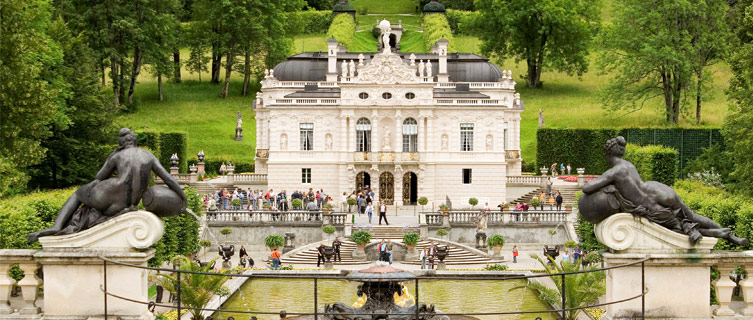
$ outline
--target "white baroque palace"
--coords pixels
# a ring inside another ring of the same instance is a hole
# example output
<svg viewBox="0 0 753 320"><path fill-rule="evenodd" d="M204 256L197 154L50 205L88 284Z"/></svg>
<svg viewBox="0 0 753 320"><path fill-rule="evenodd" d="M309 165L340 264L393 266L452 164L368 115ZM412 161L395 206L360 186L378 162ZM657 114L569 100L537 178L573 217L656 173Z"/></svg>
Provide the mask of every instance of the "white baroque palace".
<svg viewBox="0 0 753 320"><path fill-rule="evenodd" d="M520 117L523 107L510 71L503 71L483 57L473 54L447 52L448 40L439 40L430 53L401 53L384 44L380 53L348 53L333 39L329 39L327 53L305 53L292 56L267 72L254 104L256 115L256 173L268 173L268 187L277 191L314 188L323 189L337 201L336 195L369 186L383 200L390 204L403 205L415 204L418 197L424 196L437 206L448 198L457 205L464 206L469 198L474 197L493 206L505 200L507 175L520 175ZM379 24L385 34L390 32L389 23Z"/></svg>

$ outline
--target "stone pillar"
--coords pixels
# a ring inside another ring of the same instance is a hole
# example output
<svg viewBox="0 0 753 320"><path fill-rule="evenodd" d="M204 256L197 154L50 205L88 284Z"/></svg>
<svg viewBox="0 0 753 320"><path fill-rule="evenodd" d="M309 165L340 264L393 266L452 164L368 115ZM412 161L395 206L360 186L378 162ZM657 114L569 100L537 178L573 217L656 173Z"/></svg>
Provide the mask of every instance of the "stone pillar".
<svg viewBox="0 0 753 320"><path fill-rule="evenodd" d="M542 167L540 168L541 176L541 186L542 188L546 188L548 172L548 168L546 167Z"/></svg>
<svg viewBox="0 0 753 320"><path fill-rule="evenodd" d="M437 52L439 59L439 64L437 76L438 78L438 82L449 82L449 77L447 69L447 49L449 41L445 39L441 39L436 42L438 52Z"/></svg>
<svg viewBox="0 0 753 320"><path fill-rule="evenodd" d="M419 229L420 227L419 234L421 240L425 240L427 239L429 235L428 224L424 223L422 224L420 224Z"/></svg>
<svg viewBox="0 0 753 320"><path fill-rule="evenodd" d="M446 265L444 261L437 261L437 270L446 270Z"/></svg>
<svg viewBox="0 0 753 320"><path fill-rule="evenodd" d="M0 315L12 313L8 302L13 284L15 284L21 288L22 297L24 301L24 306L11 318L21 319L26 318L31 319L41 312L40 308L36 306L37 295L38 289L42 282L35 274L39 266L34 259L34 254L38 251L33 249L2 249L0 252ZM9 269L14 264L18 264L20 268L24 273L24 278L17 283L9 275ZM0 319L4 318L0 316Z"/></svg>
<svg viewBox="0 0 753 320"><path fill-rule="evenodd" d="M447 229L451 228L450 223L450 213L442 213L442 227L446 229Z"/></svg>
<svg viewBox="0 0 753 320"><path fill-rule="evenodd" d="M234 179L234 167L229 166L227 167L226 182L231 185L235 184Z"/></svg>
<svg viewBox="0 0 753 320"><path fill-rule="evenodd" d="M730 263L722 263L716 266L719 273L719 279L716 280L715 286L717 298L719 302L720 307L714 311L714 315L719 316L734 316L736 312L729 308L732 297L733 291L737 284L729 278L730 273L736 268L736 264Z"/></svg>
<svg viewBox="0 0 753 320"><path fill-rule="evenodd" d="M19 267L24 271L24 278L18 282L18 286L21 287L23 298L26 306L18 311L22 314L27 314L31 315L38 314L42 311L36 304L38 289L42 282L37 276L36 273L39 267L36 261L33 261L25 263L19 263Z"/></svg>
<svg viewBox="0 0 753 320"><path fill-rule="evenodd" d="M397 206L403 206L403 177L404 173L402 168L395 167L394 174L394 204ZM401 153L396 153L399 157Z"/></svg>
<svg viewBox="0 0 753 320"><path fill-rule="evenodd" d="M189 167L190 173L189 182L192 183L196 183L198 180L198 173L197 175L198 168L196 165L192 165Z"/></svg>
<svg viewBox="0 0 753 320"><path fill-rule="evenodd" d="M337 60L338 42L333 38L327 39L328 55L328 66L326 78L326 81L331 82L337 82L338 78L337 71Z"/></svg>
<svg viewBox="0 0 753 320"><path fill-rule="evenodd" d="M585 168L577 168L577 175L578 173L577 179L578 187L581 188L584 186L585 182L584 171L585 173Z"/></svg>
<svg viewBox="0 0 753 320"><path fill-rule="evenodd" d="M171 167L170 169L170 173L172 177L177 179L177 177L179 174L179 168L177 167Z"/></svg>
<svg viewBox="0 0 753 320"><path fill-rule="evenodd" d="M747 305L742 311L743 316L753 316L753 277L749 276L747 278L740 281L740 285L742 289L743 296ZM753 272L753 264L749 263L745 263L745 269L749 275ZM747 251L746 254L751 252ZM749 258L750 261L750 255Z"/></svg>
<svg viewBox="0 0 753 320"><path fill-rule="evenodd" d="M371 122L371 153L377 154L381 149L382 138L381 135L378 116L375 113L370 120Z"/></svg>
<svg viewBox="0 0 753 320"><path fill-rule="evenodd" d="M12 264L8 262L3 261L0 265L0 315L11 314L13 310L10 306L9 302L12 288L16 281L9 276L9 270Z"/></svg>
<svg viewBox="0 0 753 320"><path fill-rule="evenodd" d="M197 164L197 174L202 175L206 173L205 170L205 163L202 161Z"/></svg>

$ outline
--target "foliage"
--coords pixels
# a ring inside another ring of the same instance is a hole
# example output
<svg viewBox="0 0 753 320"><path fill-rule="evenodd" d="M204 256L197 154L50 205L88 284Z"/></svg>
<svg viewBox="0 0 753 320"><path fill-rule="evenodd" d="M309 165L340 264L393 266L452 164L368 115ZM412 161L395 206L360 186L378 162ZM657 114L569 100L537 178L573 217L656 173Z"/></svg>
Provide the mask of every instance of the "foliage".
<svg viewBox="0 0 753 320"><path fill-rule="evenodd" d="M594 232L594 224L591 223L585 220L579 215L578 217L578 221L576 225L576 233L582 250L590 251L591 252L606 249L607 247L600 243L597 239Z"/></svg>
<svg viewBox="0 0 753 320"><path fill-rule="evenodd" d="M330 225L327 225L322 227L322 231L326 234L333 234L336 230L334 226Z"/></svg>
<svg viewBox="0 0 753 320"><path fill-rule="evenodd" d="M447 9L464 10L471 11L475 10L474 1L470 0L441 0L440 3ZM422 8L432 0L419 0L419 7Z"/></svg>
<svg viewBox="0 0 753 320"><path fill-rule="evenodd" d="M422 196L417 199L417 201L420 205L425 206L427 203L428 205L428 199L426 197Z"/></svg>
<svg viewBox="0 0 753 320"><path fill-rule="evenodd" d="M292 208L295 209L301 209L302 207L302 200L297 198L291 201Z"/></svg>
<svg viewBox="0 0 753 320"><path fill-rule="evenodd" d="M647 146L639 147L635 145L628 144L625 151L624 159L633 163L641 177L645 181L657 181L670 186L672 185L677 177L678 157L678 153L676 150L660 146Z"/></svg>
<svg viewBox="0 0 753 320"><path fill-rule="evenodd" d="M745 184L737 189L749 196L753 195L753 187L750 183L753 179L753 160L750 156L753 152L753 133L750 129L750 125L753 121L753 71L749 66L753 64L753 42L749 41L753 34L753 8L749 6L745 11L744 18L741 24L739 33L744 34L748 40L735 50L731 60L731 66L735 76L731 80L729 95L731 101L730 110L727 116L723 130L727 147L730 151L730 159L734 164L734 168L731 174L732 178Z"/></svg>
<svg viewBox="0 0 753 320"><path fill-rule="evenodd" d="M528 68L527 77L528 86L532 88L541 86L540 77L543 67L581 76L588 68L588 54L592 35L599 28L601 6L599 0L581 0L577 1L555 0L479 0L475 4L481 15L476 21L475 29L479 31L479 37L483 40L482 51L488 55L494 54L503 57L514 57L518 60L525 60Z"/></svg>
<svg viewBox="0 0 753 320"><path fill-rule="evenodd" d="M420 236L418 233L414 232L409 232L404 234L403 238L403 242L407 245L411 246L415 246L419 240Z"/></svg>
<svg viewBox="0 0 753 320"><path fill-rule="evenodd" d="M726 2L718 1L694 0L689 1L681 0L664 1L656 3L637 0L615 1L615 16L611 24L605 27L599 40L606 50L602 51L599 61L600 68L614 75L602 93L602 100L607 111L614 112L624 109L635 110L642 108L646 101L658 96L663 97L665 122L678 123L681 112L687 101L685 91L689 89L695 80L698 84L699 91L697 99L701 99L700 89L709 78L704 75L703 68L718 59L723 58L729 33L724 18L728 7Z"/></svg>
<svg viewBox="0 0 753 320"><path fill-rule="evenodd" d="M578 247L577 241L569 240L564 243L565 248L574 249Z"/></svg>
<svg viewBox="0 0 753 320"><path fill-rule="evenodd" d="M355 198L349 197L347 200L348 205L352 206L357 204L357 200Z"/></svg>
<svg viewBox="0 0 753 320"><path fill-rule="evenodd" d="M436 232L437 236L443 237L444 236L448 235L448 234L447 230L446 230L442 228L443 229L438 229Z"/></svg>
<svg viewBox="0 0 753 320"><path fill-rule="evenodd" d="M163 287L177 297L177 289L179 283L180 291L180 300L187 308L191 310L193 320L203 320L200 309L204 308L215 295L221 292L224 282L229 278L218 274L184 273L180 276L180 281L174 276L163 274L158 274L154 275L154 279ZM179 270L186 271L207 273L212 272L211 268L212 262L203 267L197 263L183 256L179 256L173 259ZM221 274L226 274L230 271L220 271Z"/></svg>
<svg viewBox="0 0 753 320"><path fill-rule="evenodd" d="M468 202L472 207L478 204L478 202L479 202L477 198L469 198Z"/></svg>
<svg viewBox="0 0 753 320"><path fill-rule="evenodd" d="M446 10L446 18L451 29L454 35L474 35L473 25L480 14L475 11L465 11L450 9Z"/></svg>
<svg viewBox="0 0 753 320"><path fill-rule="evenodd" d="M508 269L507 265L497 264L487 264L486 266L485 264L484 270L491 271L505 271Z"/></svg>
<svg viewBox="0 0 753 320"><path fill-rule="evenodd" d="M75 189L70 188L68 189L61 189L43 192L36 192L28 194L9 197L0 200L0 231L0 249L22 249L39 248L39 243L37 242L31 244L27 243L27 234L33 232L38 231L51 226L60 209L65 202L73 193Z"/></svg>
<svg viewBox="0 0 753 320"><path fill-rule="evenodd" d="M487 238L487 244L489 247L502 246L504 245L505 241L504 237L499 234L495 234Z"/></svg>
<svg viewBox="0 0 753 320"><path fill-rule="evenodd" d="M429 15L424 15L423 20L424 29L423 36L426 48L430 48L435 45L438 40L445 39L449 41L447 52L455 52L455 46L452 31L445 15L439 14L427 14Z"/></svg>
<svg viewBox="0 0 753 320"><path fill-rule="evenodd" d="M158 159L164 168L170 168L171 164L170 159L173 154L177 153L179 160L178 166L181 172L187 172L187 134L184 132L160 132L160 146Z"/></svg>
<svg viewBox="0 0 753 320"><path fill-rule="evenodd" d="M590 251L585 255L584 259L587 263L591 265L602 262L603 260L603 256L597 251Z"/></svg>
<svg viewBox="0 0 753 320"><path fill-rule="evenodd" d="M734 169L734 164L731 160L731 150L725 150L721 143L718 143L706 148L702 148L701 154L693 160L687 162L687 164L683 169L683 175L689 177L698 173L703 173L707 171L711 171L715 174L718 174L722 185L729 184L735 185L735 181L731 179L730 174Z"/></svg>
<svg viewBox="0 0 753 320"><path fill-rule="evenodd" d="M326 33L333 19L332 12L330 11L324 11L308 10L306 11L296 12L293 19L298 19L302 25L302 34L317 34Z"/></svg>
<svg viewBox="0 0 753 320"><path fill-rule="evenodd" d="M277 248L281 247L285 245L285 240L283 236L274 234L273 234L266 236L264 240L265 246L266 246L271 249Z"/></svg>
<svg viewBox="0 0 753 320"><path fill-rule="evenodd" d="M220 232L221 234L226 236L232 233L232 229L228 227L225 227L220 230Z"/></svg>
<svg viewBox="0 0 753 320"><path fill-rule="evenodd" d="M445 204L440 204L439 206L439 210L443 211L448 210L449 210L449 206L448 206Z"/></svg>
<svg viewBox="0 0 753 320"><path fill-rule="evenodd" d="M699 182L707 186L719 188L724 188L724 185L721 174L715 171L714 166L709 170L705 170L698 172L689 173L686 178L686 180Z"/></svg>
<svg viewBox="0 0 753 320"><path fill-rule="evenodd" d="M176 216L168 218L163 218L165 225L165 230L162 238L155 244L152 247L156 249L155 256L148 262L150 266L158 266L178 255L187 256L197 252L200 248L199 234L200 223L198 219L195 215L188 212L184 212ZM187 208L196 213L201 212L202 201L198 195L196 189L190 187L183 190L187 197Z"/></svg>
<svg viewBox="0 0 753 320"><path fill-rule="evenodd" d="M553 289L537 281L529 281L527 286L517 287L510 290L528 287L535 289L540 292L540 298L556 308L561 304L563 295L565 296L566 308L578 308L590 305L596 303L600 297L606 293L606 277L604 271L595 271L591 272L564 275L564 293L563 291L562 276L552 276L551 279L556 289ZM548 274L555 275L559 273L572 272L591 269L594 268L581 268L579 263L573 263L565 262L557 263L550 258L551 264L546 263L538 256L532 255L545 269ZM576 320L582 309L566 311L564 319L569 320Z"/></svg>
<svg viewBox="0 0 753 320"><path fill-rule="evenodd" d="M327 31L328 37L333 37L341 44L347 48L352 48L354 43L355 33L355 21L351 15L347 14L339 14L333 18L332 22Z"/></svg>
<svg viewBox="0 0 753 320"><path fill-rule="evenodd" d="M540 206L541 204L541 200L540 202L539 198L533 197L530 202L532 207L534 207L535 208Z"/></svg>
<svg viewBox="0 0 753 320"><path fill-rule="evenodd" d="M240 207L241 203L242 203L241 199L235 198L237 199L232 199L231 202L232 206L236 207Z"/></svg>
<svg viewBox="0 0 753 320"><path fill-rule="evenodd" d="M334 1L330 0L306 0L306 4L311 10L308 11L322 10L325 12L331 10L333 7Z"/></svg>
<svg viewBox="0 0 753 320"><path fill-rule="evenodd" d="M354 242L358 245L364 245L370 242L372 238L372 234L370 232L363 230L359 230L351 233L350 240Z"/></svg>
<svg viewBox="0 0 753 320"><path fill-rule="evenodd" d="M205 239L199 241L200 246L206 248L211 246L212 244L211 240Z"/></svg>

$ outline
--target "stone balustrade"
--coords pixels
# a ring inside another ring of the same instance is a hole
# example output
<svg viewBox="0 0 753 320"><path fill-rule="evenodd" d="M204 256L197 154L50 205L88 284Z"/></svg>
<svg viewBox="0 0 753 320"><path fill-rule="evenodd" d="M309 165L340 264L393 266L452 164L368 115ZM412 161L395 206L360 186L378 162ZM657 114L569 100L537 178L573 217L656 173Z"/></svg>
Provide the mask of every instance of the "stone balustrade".
<svg viewBox="0 0 753 320"><path fill-rule="evenodd" d="M36 305L38 294L38 290L43 281L36 276L39 265L34 259L34 254L38 251L31 249L0 249L0 319L5 315L14 315L13 319L22 319L26 318L30 319L37 318L41 310ZM11 290L14 285L20 287L23 300L23 305L11 305L10 300ZM17 282L10 275L10 268L17 263L24 274L23 278Z"/></svg>
<svg viewBox="0 0 753 320"><path fill-rule="evenodd" d="M241 182L245 182L257 184L266 184L267 180L267 174L248 173L244 173L242 174L234 174L234 180L236 183Z"/></svg>
<svg viewBox="0 0 753 320"><path fill-rule="evenodd" d="M345 225L348 213L330 213L319 211L314 212L308 211L257 211L253 212L245 211L216 211L206 213L207 221L208 225L229 224L246 224L250 225L259 224L285 224L308 225L320 225L324 224L329 225Z"/></svg>
<svg viewBox="0 0 753 320"><path fill-rule="evenodd" d="M507 176L506 181L507 185L524 186L540 186L545 178L545 176L523 175L519 176Z"/></svg>
<svg viewBox="0 0 753 320"><path fill-rule="evenodd" d="M524 224L559 224L567 221L567 216L571 213L564 211L534 211L520 212L515 211L511 212L490 212L487 216L487 225ZM476 225L476 219L480 211L453 211L447 213L450 226ZM426 218L426 224L431 225L438 226L443 224L443 213L435 213L423 213Z"/></svg>

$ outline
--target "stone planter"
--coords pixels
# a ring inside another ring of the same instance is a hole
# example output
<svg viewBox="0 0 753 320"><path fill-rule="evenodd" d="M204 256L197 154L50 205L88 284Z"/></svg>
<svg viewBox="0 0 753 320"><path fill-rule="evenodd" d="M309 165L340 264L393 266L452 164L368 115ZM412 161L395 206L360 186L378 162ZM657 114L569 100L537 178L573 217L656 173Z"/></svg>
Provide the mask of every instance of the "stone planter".
<svg viewBox="0 0 753 320"><path fill-rule="evenodd" d="M362 261L366 259L366 257L365 248L366 244L357 244L357 248L352 253L352 257L354 260L358 260Z"/></svg>
<svg viewBox="0 0 753 320"><path fill-rule="evenodd" d="M501 252L502 246L497 245L492 247L493 256L495 257L499 257L501 254Z"/></svg>

